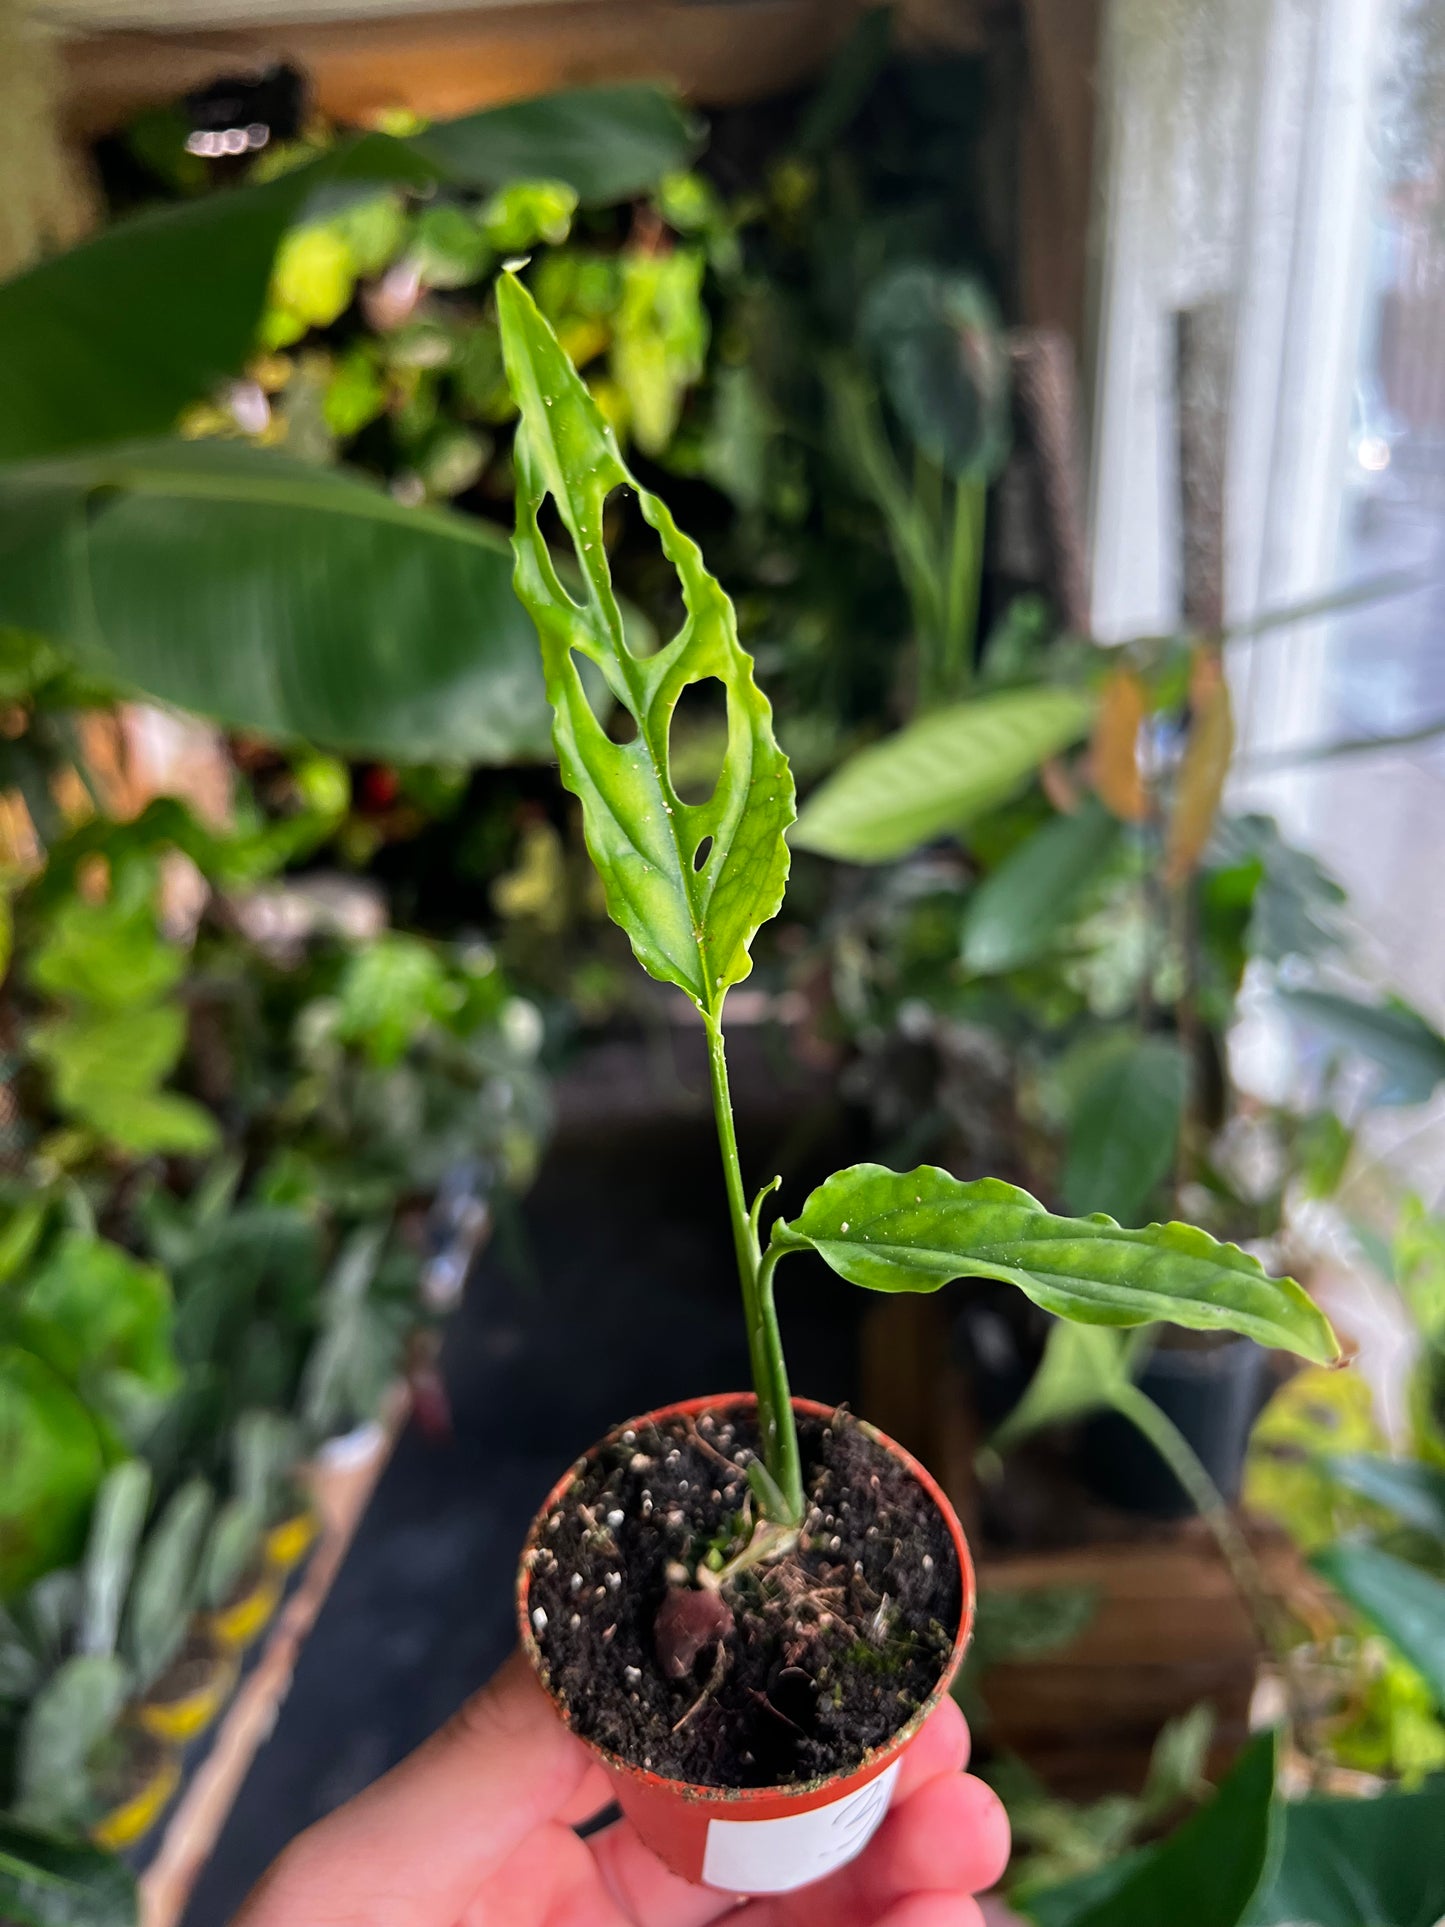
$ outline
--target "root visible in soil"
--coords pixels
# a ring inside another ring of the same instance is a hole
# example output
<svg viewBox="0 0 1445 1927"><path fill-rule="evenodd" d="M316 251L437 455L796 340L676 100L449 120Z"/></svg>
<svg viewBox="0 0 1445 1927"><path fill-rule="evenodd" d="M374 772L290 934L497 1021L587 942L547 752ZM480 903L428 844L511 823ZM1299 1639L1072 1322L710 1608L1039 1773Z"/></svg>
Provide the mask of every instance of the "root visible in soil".
<svg viewBox="0 0 1445 1927"><path fill-rule="evenodd" d="M809 1513L789 1550L748 1564L758 1527L745 1473L756 1444L750 1407L719 1409L622 1434L589 1463L565 1503L547 1518L533 1553L530 1603L548 1680L576 1730L637 1766L696 1784L734 1787L787 1784L846 1769L902 1726L933 1689L951 1650L960 1612L961 1576L952 1538L934 1503L901 1464L846 1415L799 1421Z"/></svg>

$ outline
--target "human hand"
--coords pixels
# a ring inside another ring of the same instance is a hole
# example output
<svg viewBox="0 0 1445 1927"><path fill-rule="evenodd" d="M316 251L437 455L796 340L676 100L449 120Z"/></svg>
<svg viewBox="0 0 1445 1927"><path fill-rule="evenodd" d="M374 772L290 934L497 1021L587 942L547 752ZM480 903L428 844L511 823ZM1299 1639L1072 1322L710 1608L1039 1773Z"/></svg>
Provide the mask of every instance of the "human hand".
<svg viewBox="0 0 1445 1927"><path fill-rule="evenodd" d="M521 1655L517 1655L423 1747L352 1801L299 1837L264 1876L233 1927L703 1927L725 1915L747 1927L981 1927L983 1917L972 1895L998 1880L1009 1856L1008 1824L1000 1801L983 1782L962 1772L969 1744L965 1719L951 1700L935 1710L904 1757L891 1811L859 1859L809 1889L745 1904L677 1878L646 1848L626 1819L583 1842L571 1829L611 1801L610 1784L586 1747L565 1729Z"/></svg>

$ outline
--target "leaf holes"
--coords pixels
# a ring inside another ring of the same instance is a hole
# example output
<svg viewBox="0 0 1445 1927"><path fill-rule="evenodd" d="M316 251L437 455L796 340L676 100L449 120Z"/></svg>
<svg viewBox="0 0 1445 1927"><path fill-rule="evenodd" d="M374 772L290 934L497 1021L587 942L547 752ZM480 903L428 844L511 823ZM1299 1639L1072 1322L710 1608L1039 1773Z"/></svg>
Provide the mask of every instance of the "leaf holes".
<svg viewBox="0 0 1445 1927"><path fill-rule="evenodd" d="M619 701L613 703L607 722L607 735L614 744L626 746L634 742L638 734L637 720L626 706Z"/></svg>
<svg viewBox="0 0 1445 1927"><path fill-rule="evenodd" d="M685 686L674 707L669 726L668 749L669 774L675 794L684 805L696 806L708 802L715 791L725 763L727 748L727 694L725 686L717 677L707 677Z"/></svg>
<svg viewBox="0 0 1445 1927"><path fill-rule="evenodd" d="M701 838L695 850L693 857L693 867L696 872L701 872L705 867L713 845L713 836L709 833Z"/></svg>

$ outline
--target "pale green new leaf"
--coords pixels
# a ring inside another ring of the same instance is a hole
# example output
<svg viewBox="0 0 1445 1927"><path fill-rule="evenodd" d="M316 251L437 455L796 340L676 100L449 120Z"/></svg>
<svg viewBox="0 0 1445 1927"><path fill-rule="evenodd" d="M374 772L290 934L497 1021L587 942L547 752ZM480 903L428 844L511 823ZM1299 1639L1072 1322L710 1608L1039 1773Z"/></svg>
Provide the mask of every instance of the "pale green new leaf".
<svg viewBox="0 0 1445 1927"><path fill-rule="evenodd" d="M681 987L705 1014L716 1015L728 988L749 974L751 938L779 907L789 866L784 834L794 815L792 774L773 734L771 712L739 640L732 605L664 504L639 486L620 458L615 439L531 298L514 276L502 277L497 296L509 383L523 419L517 445L516 590L537 624L563 782L581 801L588 848L603 880L608 908L650 975ZM603 508L612 489L630 487L678 576L687 617L675 638L644 659L629 648L603 545ZM670 772L668 737L674 709L685 689L715 679L727 693L728 745L723 771L709 800L689 805L679 797ZM630 743L612 742L588 701L576 657L594 662L637 730ZM572 542L581 574L580 603L565 591L538 521L549 494Z"/></svg>
<svg viewBox="0 0 1445 1927"><path fill-rule="evenodd" d="M846 861L883 863L939 836L963 828L973 817L1010 797L1047 758L1058 753L1088 733L1095 699L1083 691L1047 687L1004 691L929 713L893 735L853 756L806 801L793 840L796 846Z"/></svg>
<svg viewBox="0 0 1445 1927"><path fill-rule="evenodd" d="M783 1248L814 1248L845 1280L879 1291L931 1291L960 1276L988 1277L1014 1284L1048 1312L1083 1323L1124 1327L1161 1320L1198 1330L1231 1330L1320 1362L1332 1361L1339 1349L1327 1320L1295 1280L1270 1278L1254 1257L1179 1222L1126 1230L1102 1214L1080 1219L1054 1216L1027 1192L995 1178L964 1182L933 1165L900 1174L875 1164L859 1164L833 1176L809 1196L798 1219L773 1227L773 1243Z"/></svg>
<svg viewBox="0 0 1445 1927"><path fill-rule="evenodd" d="M995 1452L1007 1452L1037 1430L1071 1421L1110 1404L1112 1391L1128 1383L1127 1342L1115 1329L1063 1320L1051 1328L1042 1359L1021 1399L988 1441Z"/></svg>

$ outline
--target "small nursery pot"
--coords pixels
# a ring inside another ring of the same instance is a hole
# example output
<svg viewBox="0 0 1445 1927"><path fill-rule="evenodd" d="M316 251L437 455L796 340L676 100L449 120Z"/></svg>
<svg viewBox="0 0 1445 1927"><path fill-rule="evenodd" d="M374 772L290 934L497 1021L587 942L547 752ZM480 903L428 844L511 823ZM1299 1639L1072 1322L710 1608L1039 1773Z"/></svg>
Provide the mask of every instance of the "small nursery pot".
<svg viewBox="0 0 1445 1927"><path fill-rule="evenodd" d="M640 1768L582 1736L605 1767L621 1807L645 1843L673 1871L693 1883L741 1896L792 1892L844 1866L861 1852L887 1813L903 1756L928 1717L947 1694L966 1650L972 1629L976 1591L971 1557L961 1525L937 1482L910 1454L871 1425L852 1420L904 1468L934 1503L957 1552L960 1577L960 1620L949 1655L931 1692L899 1729L849 1769L806 1782L769 1787L730 1788L692 1784ZM516 1588L521 1643L565 1723L567 1709L547 1685L530 1606L533 1558L542 1528L592 1461L623 1433L703 1414L756 1407L751 1393L688 1400L656 1410L616 1428L572 1466L549 1494L529 1529ZM797 1398L791 1402L797 1415L830 1421L835 1410L818 1402Z"/></svg>

